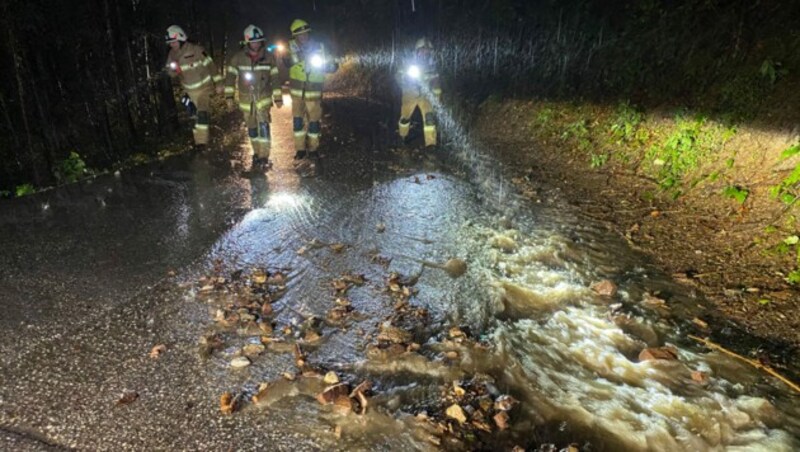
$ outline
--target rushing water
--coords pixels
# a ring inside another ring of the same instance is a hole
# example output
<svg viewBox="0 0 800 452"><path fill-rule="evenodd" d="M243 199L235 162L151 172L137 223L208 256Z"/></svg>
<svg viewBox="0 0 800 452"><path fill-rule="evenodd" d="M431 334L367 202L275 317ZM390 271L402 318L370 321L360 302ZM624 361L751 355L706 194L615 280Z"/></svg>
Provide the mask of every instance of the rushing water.
<svg viewBox="0 0 800 452"><path fill-rule="evenodd" d="M509 449L515 444L533 448L542 443L591 445L591 450L749 450L788 451L800 448L799 397L775 379L721 353L709 352L687 338L693 317L703 314L703 302L665 276L602 227L555 199L533 204L515 195L503 172L440 105L442 124L453 148L436 156L419 156L409 151L377 152L336 128L337 148L323 160L314 179L292 168L291 114L285 108L273 114L275 168L264 178L228 174L223 180L197 181L204 199L192 190L176 193L164 226L146 232L172 231L158 240L160 251L169 254L186 240L229 218L234 221L202 258L177 270L176 280L138 290L129 302L78 311L77 320L68 316L80 307L65 303L63 314L70 322L39 323L35 337L10 332L0 376L0 427L16 432L36 431L45 442L89 449L188 449L385 450L467 449L471 443L448 441L422 413L441 413L443 389L478 379L495 394L509 394L522 402L510 411L510 427L480 444L486 448ZM258 267L286 274L286 293L272 304L276 331L288 331L242 370L230 366L245 346L260 344L261 331L219 327L218 312L238 303L236 290L204 291L199 278L213 274L232 280L239 269L246 279ZM420 349L385 357L370 352L376 334L395 312L396 301L386 290L390 272L398 272L414 282L410 304L427 309L428 317L401 324ZM339 414L313 399L325 386L319 378L285 379L284 373L298 373L294 344L300 343L305 361L322 372L332 370L350 384L369 379L374 383L366 414ZM366 281L345 293L355 311L345 322L318 322L319 341L302 341L303 334L337 304L331 281L347 273L362 274ZM247 401L265 381L271 383L265 400L246 404L231 416L219 415L221 392L244 393ZM643 347L675 346L678 360L638 362ZM436 266L454 257L467 261L468 271L457 279ZM211 353L198 356L199 339L218 332L224 345ZM614 297L599 296L589 286L602 279L614 280L620 288ZM123 408L113 404L122 388L137 388L141 397ZM91 220L121 250L126 243L103 224L102 212ZM354 116L341 124L358 123L358 108L339 100L336 113ZM151 266L145 236L132 244L145 257L135 271ZM472 340L461 343L447 339L453 326L468 332ZM156 360L146 356L155 343L167 344L167 352ZM129 211L131 204L109 200L111 210ZM709 376L705 385L692 380L694 370ZM153 204L146 200L140 205L142 220ZM103 258L108 250L84 248ZM102 275L103 259L92 270Z"/></svg>
<svg viewBox="0 0 800 452"><path fill-rule="evenodd" d="M270 181L254 209L218 243L209 261L224 261L230 268L277 264L290 269L290 291L278 304L278 324L298 324L309 316L323 317L331 303L328 281L346 271L364 272L369 286L348 294L363 317L344 329L325 327L322 342L308 358L350 376L354 381L370 377L375 383L375 402L368 417L330 419L330 413L314 404L286 402L315 395L322 386L281 381L269 404L271 412L302 409L322 423L332 422L345 426L339 448L432 447L426 427L412 415L437 403L441 386L479 374L488 374L502 392L510 393L522 402L513 414L511 431L503 436L507 444L546 442L591 444L594 450L795 450L798 445L798 397L778 382L723 354L705 351L685 339L687 321L702 310L702 302L654 270L644 259L570 208L559 204L533 205L515 197L500 173L462 132L449 130L451 136L461 137L454 147L461 165L430 165L399 176L385 172L370 181L339 183L326 177L297 184L295 173L277 168ZM391 308L381 288L389 270L419 275L418 294L411 301L428 309L434 321L413 331L423 348L418 352L386 360L365 359L366 340L355 331L372 331ZM253 365L244 381L276 379L288 364L282 355L270 355ZM453 325L467 328L491 346L488 350L443 343L443 332ZM469 261L468 274L457 281L419 262L442 262L455 255ZM638 362L638 354L644 347L675 345L679 360ZM620 287L613 299L597 295L588 287L602 278L616 280ZM331 254L323 245L298 254L310 244L346 243L348 250L342 255ZM389 269L377 268L369 259L377 253L394 258ZM442 361L440 352L456 347L461 358L454 363ZM692 371L701 371L709 377L705 385L692 381ZM450 130L457 123L445 114L443 122ZM450 171L465 167L469 174L457 176ZM654 293L665 298L667 302L652 304ZM217 365L224 370L227 361L219 358Z"/></svg>

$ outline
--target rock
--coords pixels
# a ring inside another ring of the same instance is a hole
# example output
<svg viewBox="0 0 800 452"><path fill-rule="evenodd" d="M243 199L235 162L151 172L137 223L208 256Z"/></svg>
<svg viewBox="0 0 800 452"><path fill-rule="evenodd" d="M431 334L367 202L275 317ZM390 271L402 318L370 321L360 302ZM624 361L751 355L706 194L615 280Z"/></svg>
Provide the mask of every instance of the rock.
<svg viewBox="0 0 800 452"><path fill-rule="evenodd" d="M235 358L230 362L230 366L233 368L243 368L248 366L251 365L251 361L247 357L241 356Z"/></svg>
<svg viewBox="0 0 800 452"><path fill-rule="evenodd" d="M453 360L458 359L459 354L455 351L449 351L445 353L445 357L450 360Z"/></svg>
<svg viewBox="0 0 800 452"><path fill-rule="evenodd" d="M348 397L350 391L348 383L341 383L329 387L325 389L322 393L318 394L316 398L319 402L324 405L332 404L339 397Z"/></svg>
<svg viewBox="0 0 800 452"><path fill-rule="evenodd" d="M462 397L466 394L466 390L462 387L456 382L454 381L452 384L452 388L454 393L458 398Z"/></svg>
<svg viewBox="0 0 800 452"><path fill-rule="evenodd" d="M639 361L660 360L677 360L678 356L677 352L674 348L670 347L658 347L656 348L646 348L641 351L639 355Z"/></svg>
<svg viewBox="0 0 800 452"><path fill-rule="evenodd" d="M516 399L508 395L501 395L495 400L494 405L495 410L502 411L508 411L510 410L519 403Z"/></svg>
<svg viewBox="0 0 800 452"><path fill-rule="evenodd" d="M510 418L506 411L501 411L494 415L493 419L496 425L500 431L505 430L509 427L508 423Z"/></svg>
<svg viewBox="0 0 800 452"><path fill-rule="evenodd" d="M287 371L287 372L282 373L283 378L289 381L294 381L296 378L295 374Z"/></svg>
<svg viewBox="0 0 800 452"><path fill-rule="evenodd" d="M376 232L381 233L385 232L386 228L386 225L383 223L378 223L376 226Z"/></svg>
<svg viewBox="0 0 800 452"><path fill-rule="evenodd" d="M454 404L446 409L446 414L448 418L454 419L460 423L458 424L463 424L467 419L465 414L462 408L458 404Z"/></svg>
<svg viewBox="0 0 800 452"><path fill-rule="evenodd" d="M336 384L340 382L338 375L334 372L330 371L325 374L325 375L323 380L325 384L332 385Z"/></svg>
<svg viewBox="0 0 800 452"><path fill-rule="evenodd" d="M261 344L251 343L243 346L242 352L245 356L250 357L259 355L265 351L266 347Z"/></svg>
<svg viewBox="0 0 800 452"><path fill-rule="evenodd" d="M613 297L617 292L617 287L615 283L607 279L593 283L590 287L593 291L599 295L604 296Z"/></svg>

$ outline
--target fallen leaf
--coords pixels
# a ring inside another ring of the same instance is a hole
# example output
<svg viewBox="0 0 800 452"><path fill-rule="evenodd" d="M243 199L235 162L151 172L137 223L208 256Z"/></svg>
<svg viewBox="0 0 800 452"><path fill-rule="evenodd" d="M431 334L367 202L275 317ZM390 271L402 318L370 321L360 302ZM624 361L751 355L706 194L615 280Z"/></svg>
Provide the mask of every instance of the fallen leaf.
<svg viewBox="0 0 800 452"><path fill-rule="evenodd" d="M467 419L465 414L462 408L458 404L454 404L446 409L446 413L447 417L454 419L460 423L458 424L463 424Z"/></svg>
<svg viewBox="0 0 800 452"><path fill-rule="evenodd" d="M262 285L262 284L266 283L268 275L262 270L258 270L252 274L252 281L256 284Z"/></svg>
<svg viewBox="0 0 800 452"><path fill-rule="evenodd" d="M138 399L139 395L136 391L124 391L120 396L115 403L118 406L126 405L131 403Z"/></svg>
<svg viewBox="0 0 800 452"><path fill-rule="evenodd" d="M261 383L258 388L257 393L252 396L251 400L255 403L265 400L268 395L268 391L269 385L268 383Z"/></svg>
<svg viewBox="0 0 800 452"><path fill-rule="evenodd" d="M590 287L593 291L599 295L613 297L617 292L617 288L616 284L611 281L607 279L593 283Z"/></svg>
<svg viewBox="0 0 800 452"><path fill-rule="evenodd" d="M332 385L336 384L340 382L338 375L333 371L328 371L325 375L323 379L324 383L329 384L327 385Z"/></svg>
<svg viewBox="0 0 800 452"><path fill-rule="evenodd" d="M226 392L221 395L220 400L220 409L223 414L229 415L236 411L238 403L238 397L234 397L230 392Z"/></svg>
<svg viewBox="0 0 800 452"><path fill-rule="evenodd" d="M659 347L657 348L646 348L641 351L639 355L639 361L658 360L677 360L678 356L677 352L674 348L670 347Z"/></svg>
<svg viewBox="0 0 800 452"><path fill-rule="evenodd" d="M494 415L493 419L498 428L502 431L508 429L509 416L506 411L501 411Z"/></svg>
<svg viewBox="0 0 800 452"><path fill-rule="evenodd" d="M166 352L166 346L163 344L158 344L152 348L149 354L149 357L153 359L157 359L162 353Z"/></svg>

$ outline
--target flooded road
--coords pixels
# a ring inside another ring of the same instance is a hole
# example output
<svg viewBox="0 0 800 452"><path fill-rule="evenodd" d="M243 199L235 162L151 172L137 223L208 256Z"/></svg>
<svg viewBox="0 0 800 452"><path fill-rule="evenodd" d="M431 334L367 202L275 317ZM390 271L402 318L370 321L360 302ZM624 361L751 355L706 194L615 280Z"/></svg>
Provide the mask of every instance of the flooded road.
<svg viewBox="0 0 800 452"><path fill-rule="evenodd" d="M574 442L583 450L798 450L800 398L779 382L719 352L710 352L686 336L703 333L690 321L704 313L703 302L659 272L617 238L556 198L536 203L515 196L476 144L456 141L454 150L425 154L409 149L389 149L376 123L394 123L386 108L357 99L331 98L324 157L314 169L293 167L290 107L273 111L273 169L265 177L242 174L236 149L225 149L230 155L194 156L175 163L98 180L3 208L0 300L4 305L0 383L0 445L11 450L76 448L94 450L337 450L536 449L547 442L562 448ZM329 371L351 386L354 396L326 406L315 398L334 383L322 381ZM643 348L672 346L677 360L638 360ZM240 402L231 416L220 413L220 397L227 391ZM613 295L600 295L590 286L605 279L619 286ZM443 266L447 261L466 262L466 273L450 275ZM365 404L355 387L369 380ZM505 395L520 401L509 409L500 408ZM502 430L496 416L508 415ZM158 343L165 348L149 357Z"/></svg>

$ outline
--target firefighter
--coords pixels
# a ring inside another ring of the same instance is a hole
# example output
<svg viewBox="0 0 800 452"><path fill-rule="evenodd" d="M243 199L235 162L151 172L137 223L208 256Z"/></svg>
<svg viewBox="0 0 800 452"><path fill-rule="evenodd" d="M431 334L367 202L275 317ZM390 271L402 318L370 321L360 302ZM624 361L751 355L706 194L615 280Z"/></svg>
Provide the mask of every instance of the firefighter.
<svg viewBox="0 0 800 452"><path fill-rule="evenodd" d="M245 117L248 133L253 150L252 169L267 169L271 164L269 160L270 150L270 108L274 103L279 109L283 103L280 81L274 55L267 51L263 30L254 25L248 25L244 31L244 47L232 56L228 64L225 92L226 99L233 100L237 87L239 93L238 104Z"/></svg>
<svg viewBox="0 0 800 452"><path fill-rule="evenodd" d="M424 142L426 147L431 148L435 147L437 143L437 119L431 103L431 98L440 99L441 95L441 90L438 73L435 66L433 47L429 40L425 38L421 38L416 42L414 55L397 74L397 79L402 91L402 101L399 124L399 135L405 141L409 135L411 118L416 109L419 108L423 121Z"/></svg>
<svg viewBox="0 0 800 452"><path fill-rule="evenodd" d="M289 54L285 61L290 73L290 91L292 102L293 125L295 148L296 152L295 159L303 159L307 157L316 158L320 140L322 111L321 102L324 78L325 74L335 72L339 67L327 52L323 44L311 37L311 29L308 23L300 19L296 19L292 22L290 29L293 38L289 43Z"/></svg>
<svg viewBox="0 0 800 452"><path fill-rule="evenodd" d="M187 36L183 29L175 24L167 28L166 42L170 47L166 65L167 72L170 76L179 78L181 85L196 106L197 113L193 130L194 141L196 145L203 146L207 145L209 140L210 106L210 96L214 90L214 86L222 80L222 76L218 72L216 66L211 58L200 45L187 41Z"/></svg>

